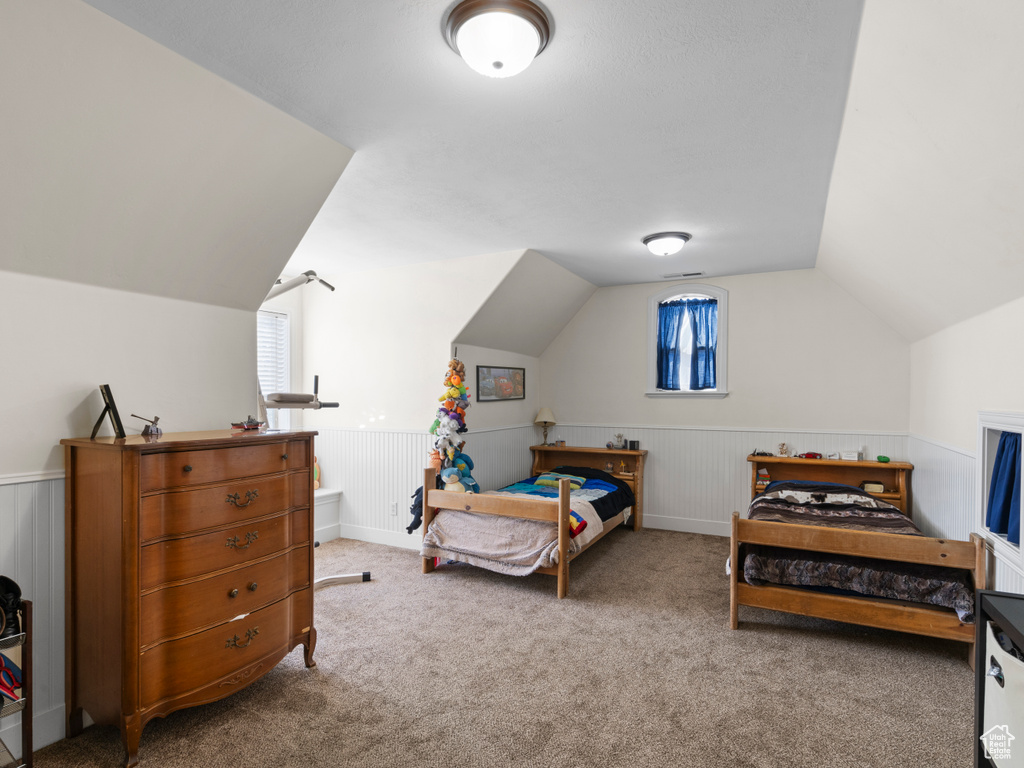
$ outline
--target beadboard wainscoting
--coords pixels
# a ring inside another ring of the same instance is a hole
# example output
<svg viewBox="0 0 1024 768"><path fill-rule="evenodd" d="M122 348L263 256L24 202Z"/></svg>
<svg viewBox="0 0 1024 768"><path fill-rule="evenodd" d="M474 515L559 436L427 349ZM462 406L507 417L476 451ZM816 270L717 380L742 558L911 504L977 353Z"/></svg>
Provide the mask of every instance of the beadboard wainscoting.
<svg viewBox="0 0 1024 768"><path fill-rule="evenodd" d="M602 447L619 432L649 451L645 468L645 527L728 536L732 511L745 509L750 499L750 467L745 458L756 449L775 451L782 441L798 452L862 451L871 458L882 453L898 459L906 456L906 436L902 434L799 432L643 427L617 427L560 424L549 432L549 440L562 439L569 445ZM408 536L410 496L421 483L422 469L431 446L431 437L425 433L321 429L316 444L325 487L342 489L341 536L394 545L417 548L419 536ZM531 425L467 432L465 450L476 463L472 474L484 490L497 488L528 475L532 464L529 446L541 442L541 430ZM391 503L398 501L398 515L390 515ZM379 467L390 467L384 474Z"/></svg>
<svg viewBox="0 0 1024 768"><path fill-rule="evenodd" d="M29 482L10 482L11 478L0 478L0 573L13 579L19 584L24 598L33 602L33 740L35 750L64 738L64 637L65 633L64 588L64 478ZM0 737L20 755L21 748L20 714L1 721Z"/></svg>
<svg viewBox="0 0 1024 768"><path fill-rule="evenodd" d="M433 438L426 432L415 432L319 429L315 444L321 471L321 487L341 490L340 534L344 537L418 550L422 530L410 534L406 530L412 519L410 511L412 496L421 485ZM530 425L468 432L462 437L466 440L465 451L474 461L473 476L483 489L495 489L528 475L531 467L530 445L540 443L540 429Z"/></svg>
<svg viewBox="0 0 1024 768"><path fill-rule="evenodd" d="M912 477L913 499L913 518L927 535L967 541L974 528L979 501L976 479L976 455L915 435L909 435L907 458L916 466ZM989 588L1007 592L1024 593L1024 573L990 552L989 561Z"/></svg>

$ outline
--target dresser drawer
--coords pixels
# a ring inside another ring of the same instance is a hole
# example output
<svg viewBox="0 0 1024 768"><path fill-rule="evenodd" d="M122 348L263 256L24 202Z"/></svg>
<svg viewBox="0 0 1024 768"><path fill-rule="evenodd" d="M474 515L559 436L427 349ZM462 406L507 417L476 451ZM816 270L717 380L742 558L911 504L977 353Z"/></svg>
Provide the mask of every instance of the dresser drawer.
<svg viewBox="0 0 1024 768"><path fill-rule="evenodd" d="M309 586L309 546L284 553L270 559L243 566L234 571L145 594L141 601L141 643L144 648L166 638L182 636L242 614L247 614L278 601L295 590Z"/></svg>
<svg viewBox="0 0 1024 768"><path fill-rule="evenodd" d="M310 513L307 508L197 535L158 541L142 547L140 566L140 581L142 590L151 589L165 583L188 579L246 564L279 552L294 545L310 542Z"/></svg>
<svg viewBox="0 0 1024 768"><path fill-rule="evenodd" d="M312 592L306 589L250 614L184 638L159 644L143 651L140 657L141 707L147 708L165 699L185 694L226 676L277 650L288 647L292 639L310 630L312 615Z"/></svg>
<svg viewBox="0 0 1024 768"><path fill-rule="evenodd" d="M140 485L142 493L165 488L221 482L296 469L304 469L311 465L305 440L293 440L285 442L188 451L145 454L141 456L141 472Z"/></svg>
<svg viewBox="0 0 1024 768"><path fill-rule="evenodd" d="M171 535L179 535L225 525L238 524L251 518L269 515L292 508L309 506L310 482L308 473L290 473L242 481L208 488L165 492L143 497L141 504L140 537L144 541Z"/></svg>

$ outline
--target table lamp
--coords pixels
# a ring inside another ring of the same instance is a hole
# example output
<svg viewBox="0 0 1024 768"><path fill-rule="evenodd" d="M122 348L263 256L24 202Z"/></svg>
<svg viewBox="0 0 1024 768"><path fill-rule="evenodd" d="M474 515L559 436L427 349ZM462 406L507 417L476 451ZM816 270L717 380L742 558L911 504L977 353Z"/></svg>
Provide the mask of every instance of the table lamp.
<svg viewBox="0 0 1024 768"><path fill-rule="evenodd" d="M543 426L543 445L548 445L548 429L556 424L556 421L551 410L545 407L540 409L535 419L535 424Z"/></svg>

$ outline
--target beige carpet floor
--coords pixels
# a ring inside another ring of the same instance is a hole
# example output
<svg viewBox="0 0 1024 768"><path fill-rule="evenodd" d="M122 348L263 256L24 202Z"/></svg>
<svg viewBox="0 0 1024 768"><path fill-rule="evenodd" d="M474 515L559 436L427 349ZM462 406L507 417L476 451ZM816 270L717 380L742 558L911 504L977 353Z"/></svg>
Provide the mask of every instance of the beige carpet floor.
<svg viewBox="0 0 1024 768"><path fill-rule="evenodd" d="M300 647L261 680L227 700L183 711L147 724L141 738L142 767L253 766L388 768L523 768L717 767L965 767L972 763L973 680L962 644L783 615L751 608L741 609L741 630L729 631L725 539L682 533L617 529L572 564L570 598L558 601L553 576L514 578L456 564L422 576L416 552L345 540L328 542L316 551L318 575L371 570L373 581L319 589L316 598L317 668L305 670ZM116 729L95 727L36 753L39 768L124 765L120 737Z"/></svg>

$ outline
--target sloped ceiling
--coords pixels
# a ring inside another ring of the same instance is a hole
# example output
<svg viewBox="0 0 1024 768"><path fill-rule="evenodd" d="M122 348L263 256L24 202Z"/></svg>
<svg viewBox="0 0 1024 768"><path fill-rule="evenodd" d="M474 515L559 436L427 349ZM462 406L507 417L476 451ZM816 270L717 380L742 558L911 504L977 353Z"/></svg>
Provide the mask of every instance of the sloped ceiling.
<svg viewBox="0 0 1024 768"><path fill-rule="evenodd" d="M451 0L302 0L88 0L91 4L357 151L288 268L329 274L531 248L598 286L659 280L661 275L695 270L717 275L803 268L814 264L863 0L742 0L547 0L555 31L548 46L526 72L506 80L487 79L471 71L445 43L440 30ZM665 229L690 231L695 237L679 255L660 259L647 253L640 238Z"/></svg>
<svg viewBox="0 0 1024 768"><path fill-rule="evenodd" d="M235 308L256 310L283 268L352 155L351 150L77 0L36 0L4 3L0 39L0 101L3 105L3 151L0 156L0 269Z"/></svg>
<svg viewBox="0 0 1024 768"><path fill-rule="evenodd" d="M1024 294L1024 69L1021 65L1021 32L1024 28L1024 4L1017 2L953 3L928 0L869 0L865 7L848 102L831 183L817 265L912 342Z"/></svg>
<svg viewBox="0 0 1024 768"><path fill-rule="evenodd" d="M455 345L464 344L508 351L538 358L598 287L533 251L527 250L508 273L454 340Z"/></svg>

